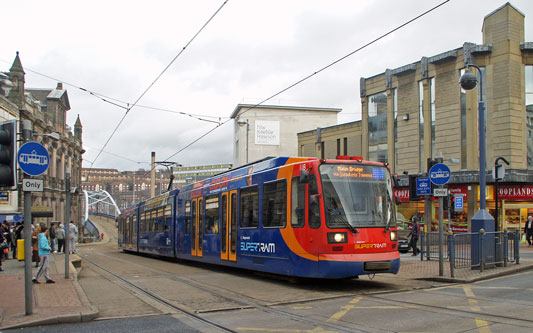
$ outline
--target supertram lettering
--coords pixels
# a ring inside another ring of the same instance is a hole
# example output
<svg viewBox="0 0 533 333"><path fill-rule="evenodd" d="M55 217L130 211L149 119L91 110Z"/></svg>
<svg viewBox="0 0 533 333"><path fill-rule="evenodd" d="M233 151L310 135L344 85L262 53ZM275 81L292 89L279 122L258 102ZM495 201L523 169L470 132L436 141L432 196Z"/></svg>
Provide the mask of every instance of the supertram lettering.
<svg viewBox="0 0 533 333"><path fill-rule="evenodd" d="M378 243L374 244L355 244L355 249L365 249L380 248L384 248L388 245L385 243Z"/></svg>
<svg viewBox="0 0 533 333"><path fill-rule="evenodd" d="M243 251L249 252L268 253L275 253L275 243L271 243L249 242L241 242L240 245L240 250Z"/></svg>

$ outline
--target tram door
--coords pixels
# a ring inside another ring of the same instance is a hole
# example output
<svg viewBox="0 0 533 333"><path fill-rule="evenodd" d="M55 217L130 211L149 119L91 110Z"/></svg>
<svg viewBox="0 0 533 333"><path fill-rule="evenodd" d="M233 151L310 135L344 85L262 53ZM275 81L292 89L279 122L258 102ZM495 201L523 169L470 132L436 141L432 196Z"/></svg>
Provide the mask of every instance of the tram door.
<svg viewBox="0 0 533 333"><path fill-rule="evenodd" d="M203 241L204 215L203 198L199 197L192 200L192 226L191 253L193 256L202 257L203 255Z"/></svg>
<svg viewBox="0 0 533 333"><path fill-rule="evenodd" d="M221 231L220 236L221 238L221 259L223 260L236 261L237 237L237 190L229 192L222 193Z"/></svg>

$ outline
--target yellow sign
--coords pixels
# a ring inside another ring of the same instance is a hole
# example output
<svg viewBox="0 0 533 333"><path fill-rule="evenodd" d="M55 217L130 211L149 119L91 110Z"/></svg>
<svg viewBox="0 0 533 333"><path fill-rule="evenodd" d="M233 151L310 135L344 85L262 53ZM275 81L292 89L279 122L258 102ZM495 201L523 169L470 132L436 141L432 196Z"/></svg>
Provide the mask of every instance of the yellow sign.
<svg viewBox="0 0 533 333"><path fill-rule="evenodd" d="M494 200L494 189L493 185L486 185L486 200ZM480 199L480 188L478 185L478 193L477 197L479 201Z"/></svg>

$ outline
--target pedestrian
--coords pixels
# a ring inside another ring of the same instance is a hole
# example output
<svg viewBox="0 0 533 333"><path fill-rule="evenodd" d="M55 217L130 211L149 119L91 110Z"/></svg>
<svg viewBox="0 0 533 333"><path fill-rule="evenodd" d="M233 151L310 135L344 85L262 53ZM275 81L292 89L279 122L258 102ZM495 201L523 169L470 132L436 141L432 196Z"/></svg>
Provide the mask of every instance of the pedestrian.
<svg viewBox="0 0 533 333"><path fill-rule="evenodd" d="M72 253L76 253L76 243L77 239L78 229L74 223L72 222L74 221L70 221L68 228L69 228L69 251Z"/></svg>
<svg viewBox="0 0 533 333"><path fill-rule="evenodd" d="M533 235L533 216L531 215L529 215L525 225L524 231L526 236L526 239L528 243L528 247L532 246L532 239L531 239Z"/></svg>
<svg viewBox="0 0 533 333"><path fill-rule="evenodd" d="M52 223L50 228L49 231L50 242L51 250L52 253L56 253L56 229L55 224Z"/></svg>
<svg viewBox="0 0 533 333"><path fill-rule="evenodd" d="M0 253L0 259L6 260L8 259L8 255L9 247L11 243L10 231L7 222L4 221L0 226L0 232L3 236L3 240L5 241L7 246L7 250L3 249Z"/></svg>
<svg viewBox="0 0 533 333"><path fill-rule="evenodd" d="M46 283L55 283L55 281L50 278L49 271L49 262L50 248L46 234L47 229L46 224L42 223L40 228L40 232L38 236L38 252L41 259L39 267L35 275L32 280L32 282L37 284L41 282L38 281L39 277L44 274Z"/></svg>
<svg viewBox="0 0 533 333"><path fill-rule="evenodd" d="M64 251L65 232L65 230L64 225L60 223L58 228L56 231L56 236L58 248L57 251L58 252L60 253Z"/></svg>
<svg viewBox="0 0 533 333"><path fill-rule="evenodd" d="M38 241L38 236L40 233L40 226L31 225L33 229L32 234L32 262L35 262L35 267L39 267L40 259L40 257L38 251L39 246Z"/></svg>
<svg viewBox="0 0 533 333"><path fill-rule="evenodd" d="M3 271L2 267L2 263L4 259L3 257L4 249L8 249L8 247L6 237L5 237L3 232L0 232L0 254L1 252L0 261L0 271Z"/></svg>
<svg viewBox="0 0 533 333"><path fill-rule="evenodd" d="M18 224L14 225L13 226L10 233L11 243L12 256L14 260L16 257L17 244L16 231L17 233Z"/></svg>
<svg viewBox="0 0 533 333"><path fill-rule="evenodd" d="M412 225L411 230L408 236L411 236L411 238L408 246L412 248L413 252L412 256L416 256L420 252L417 246L417 244L419 236L420 229L418 217L415 214L412 218Z"/></svg>

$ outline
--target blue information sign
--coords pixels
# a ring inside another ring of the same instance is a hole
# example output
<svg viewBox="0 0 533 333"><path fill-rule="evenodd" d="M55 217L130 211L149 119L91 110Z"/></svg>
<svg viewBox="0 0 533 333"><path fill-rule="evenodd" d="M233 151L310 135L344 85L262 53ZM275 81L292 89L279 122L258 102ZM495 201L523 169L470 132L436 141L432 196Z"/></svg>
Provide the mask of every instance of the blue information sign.
<svg viewBox="0 0 533 333"><path fill-rule="evenodd" d="M26 142L19 150L17 156L17 160L20 168L27 174L33 176L37 176L43 174L48 168L50 159L48 152L44 146L39 143L35 142Z"/></svg>
<svg viewBox="0 0 533 333"><path fill-rule="evenodd" d="M430 181L428 177L418 177L420 178L416 178L416 191L418 196L425 195L431 195L431 186Z"/></svg>
<svg viewBox="0 0 533 333"><path fill-rule="evenodd" d="M438 185L443 185L447 183L449 181L451 174L449 167L444 164L440 163L433 165L429 171L429 174L430 180L433 184Z"/></svg>
<svg viewBox="0 0 533 333"><path fill-rule="evenodd" d="M455 199L455 208L454 206L455 211L462 211L463 209L463 197L461 196L456 196Z"/></svg>

